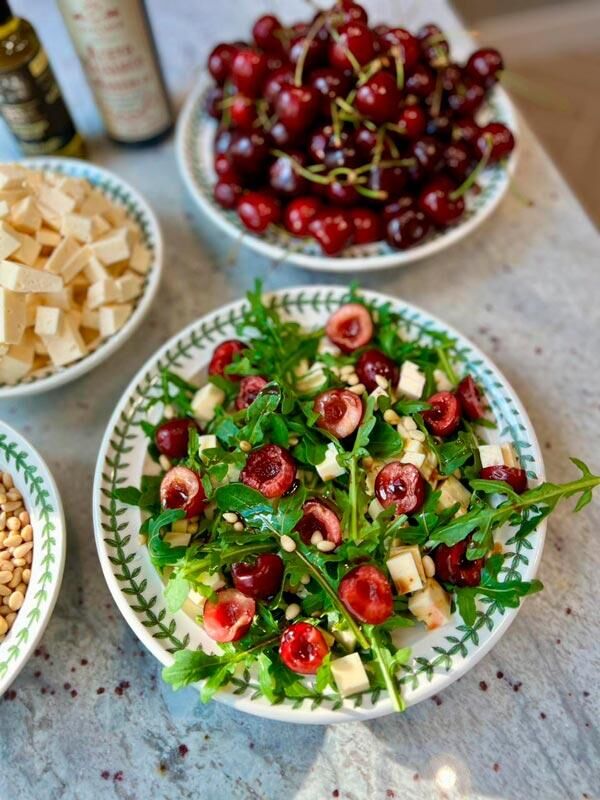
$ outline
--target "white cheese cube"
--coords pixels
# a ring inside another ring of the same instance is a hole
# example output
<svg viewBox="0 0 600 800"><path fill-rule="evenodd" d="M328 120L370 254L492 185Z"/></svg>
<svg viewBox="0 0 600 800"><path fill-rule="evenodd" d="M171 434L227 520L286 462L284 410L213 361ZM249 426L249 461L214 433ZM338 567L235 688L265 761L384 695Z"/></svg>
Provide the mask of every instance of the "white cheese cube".
<svg viewBox="0 0 600 800"><path fill-rule="evenodd" d="M70 283L74 278L80 274L87 264L92 255L89 247L84 246L66 262L61 271L61 275L66 284Z"/></svg>
<svg viewBox="0 0 600 800"><path fill-rule="evenodd" d="M6 201L2 200L1 202L0 200L0 219L5 219L9 214L10 209L9 205Z"/></svg>
<svg viewBox="0 0 600 800"><path fill-rule="evenodd" d="M425 582L424 588L412 594L408 601L408 609L417 619L425 624L430 631L447 624L450 620L451 614L451 605L449 596L434 578L428 578Z"/></svg>
<svg viewBox="0 0 600 800"><path fill-rule="evenodd" d="M8 232L12 230L6 223L0 223L0 258L5 259L13 255L20 248L20 241L17 237L15 232Z"/></svg>
<svg viewBox="0 0 600 800"><path fill-rule="evenodd" d="M332 632L335 639L349 652L351 652L355 650L357 642L355 634L349 629L339 629L335 628Z"/></svg>
<svg viewBox="0 0 600 800"><path fill-rule="evenodd" d="M89 308L94 309L106 304L116 302L118 295L116 282L111 278L98 281L89 287L86 301Z"/></svg>
<svg viewBox="0 0 600 800"><path fill-rule="evenodd" d="M421 470L425 462L426 457L424 453L411 451L405 451L400 458L401 463L409 464L413 464L417 469Z"/></svg>
<svg viewBox="0 0 600 800"><path fill-rule="evenodd" d="M241 469L233 464L229 464L226 477L224 482L234 483L238 482L241 474Z"/></svg>
<svg viewBox="0 0 600 800"><path fill-rule="evenodd" d="M61 235L57 232L44 227L35 232L35 238L43 247L52 248L58 247L62 241Z"/></svg>
<svg viewBox="0 0 600 800"><path fill-rule="evenodd" d="M127 220L127 212L123 207L110 203L107 209L103 213L103 215L110 223L114 228L124 225Z"/></svg>
<svg viewBox="0 0 600 800"><path fill-rule="evenodd" d="M480 445L478 449L481 461L482 467L483 468L502 465L504 464L504 458L501 447L498 445Z"/></svg>
<svg viewBox="0 0 600 800"><path fill-rule="evenodd" d="M454 476L450 476L443 481L439 487L441 494L437 504L440 509L446 509L458 503L462 508L467 509L471 500L471 494Z"/></svg>
<svg viewBox="0 0 600 800"><path fill-rule="evenodd" d="M210 449L218 447L216 435L210 434L205 434L198 437L198 453L201 457L203 451Z"/></svg>
<svg viewBox="0 0 600 800"><path fill-rule="evenodd" d="M425 454L425 448L423 443L417 440L411 438L407 438L404 443L404 452L406 453L410 452L415 453L420 453Z"/></svg>
<svg viewBox="0 0 600 800"><path fill-rule="evenodd" d="M42 218L34 199L30 196L27 196L14 205L11 211L11 222L16 229L27 234L34 234L41 228Z"/></svg>
<svg viewBox="0 0 600 800"><path fill-rule="evenodd" d="M339 347L332 342L326 336L320 340L318 347L318 353L323 354L329 354L335 356L340 356L342 352Z"/></svg>
<svg viewBox="0 0 600 800"><path fill-rule="evenodd" d="M195 580L195 582L215 592L224 587L226 584L225 580L221 572L218 571L213 573L205 572L200 573ZM192 593L198 598L200 598L203 605L204 600L204 596L198 592L192 590L189 595L192 600ZM198 602L198 600L194 598L193 602Z"/></svg>
<svg viewBox="0 0 600 800"><path fill-rule="evenodd" d="M129 267L138 273L138 274L145 275L149 269L151 258L151 254L147 247L140 243L134 245L129 265Z"/></svg>
<svg viewBox="0 0 600 800"><path fill-rule="evenodd" d="M17 344L21 342L26 328L26 305L25 296L0 287L0 342L10 344Z"/></svg>
<svg viewBox="0 0 600 800"><path fill-rule="evenodd" d="M62 218L61 232L63 236L71 236L81 243L89 243L93 241L93 222L92 218L75 213L67 213Z"/></svg>
<svg viewBox="0 0 600 800"><path fill-rule="evenodd" d="M384 508L378 500L377 498L373 498L368 507L368 513L372 520L376 520L379 515L384 511Z"/></svg>
<svg viewBox="0 0 600 800"><path fill-rule="evenodd" d="M511 442L501 444L501 450L503 458L503 464L509 467L516 468L520 468L520 463L514 447Z"/></svg>
<svg viewBox="0 0 600 800"><path fill-rule="evenodd" d="M390 549L390 558L402 554L409 553L412 557L417 569L421 581L424 582L426 578L419 546L415 544L413 545L396 545Z"/></svg>
<svg viewBox="0 0 600 800"><path fill-rule="evenodd" d="M342 475L346 472L346 469L339 464L337 460L338 451L334 443L331 442L327 445L325 459L315 467L317 472L323 481L331 480Z"/></svg>
<svg viewBox="0 0 600 800"><path fill-rule="evenodd" d="M62 216L53 209L38 198L37 205L41 215L43 224L49 228L59 231L62 223Z"/></svg>
<svg viewBox="0 0 600 800"><path fill-rule="evenodd" d="M0 190L6 190L21 189L23 185L24 170L17 165L2 165L0 173Z"/></svg>
<svg viewBox="0 0 600 800"><path fill-rule="evenodd" d="M0 360L0 384L15 384L29 373L33 366L34 354L33 337L29 338L26 337L20 344L15 344L10 347L8 351Z"/></svg>
<svg viewBox="0 0 600 800"><path fill-rule="evenodd" d="M191 406L195 416L199 421L208 422L214 418L217 406L221 405L225 399L225 394L223 390L211 383L208 383L197 391L192 401Z"/></svg>
<svg viewBox="0 0 600 800"><path fill-rule="evenodd" d="M43 293L60 291L63 286L62 278L53 274L3 259L0 263L0 286L15 292L24 293Z"/></svg>
<svg viewBox="0 0 600 800"><path fill-rule="evenodd" d="M136 298L141 294L143 283L141 278L132 272L128 271L123 276L116 280L118 302L123 303L128 302Z"/></svg>
<svg viewBox="0 0 600 800"><path fill-rule="evenodd" d="M104 338L112 335L122 328L130 317L132 312L132 306L129 304L120 304L116 305L105 305L100 308L99 313L100 334Z"/></svg>
<svg viewBox="0 0 600 800"><path fill-rule="evenodd" d="M103 193L96 189L92 189L85 198L81 204L79 211L80 214L91 217L97 214L103 214L110 209L110 203Z"/></svg>
<svg viewBox="0 0 600 800"><path fill-rule="evenodd" d="M99 330L100 326L100 315L98 311L94 310L85 307L82 309L81 320L81 326L93 330Z"/></svg>
<svg viewBox="0 0 600 800"><path fill-rule="evenodd" d="M336 659L331 662L331 672L339 692L344 698L368 690L370 686L368 677L360 657L358 653L353 653Z"/></svg>
<svg viewBox="0 0 600 800"><path fill-rule="evenodd" d="M187 533L188 529L188 523L186 519L181 520L177 520L172 523L171 530L177 533Z"/></svg>
<svg viewBox="0 0 600 800"><path fill-rule="evenodd" d="M38 196L41 202L58 215L62 217L67 214L73 211L76 203L74 198L57 188L43 184L38 188Z"/></svg>
<svg viewBox="0 0 600 800"><path fill-rule="evenodd" d="M58 189L67 194L75 200L77 205L80 205L88 194L90 190L90 184L84 179L69 177L63 177L58 181L57 186Z"/></svg>
<svg viewBox="0 0 600 800"><path fill-rule="evenodd" d="M21 262L30 266L35 262L41 251L41 245L37 240L26 234L20 233L5 223L2 224L8 234L19 242L19 248L10 254L10 258Z"/></svg>
<svg viewBox="0 0 600 800"><path fill-rule="evenodd" d="M52 361L55 366L63 366L73 362L86 355L88 351L87 347L76 326L74 319L69 315L65 315L59 333L53 336L47 336L41 337L44 344Z"/></svg>
<svg viewBox="0 0 600 800"><path fill-rule="evenodd" d="M99 214L97 214L92 217L92 240L96 240L106 235L111 229L111 225L107 222L105 218Z"/></svg>
<svg viewBox="0 0 600 800"><path fill-rule="evenodd" d="M90 283L95 283L99 281L109 279L110 275L102 263L98 260L96 256L91 254L83 270L83 274Z"/></svg>
<svg viewBox="0 0 600 800"><path fill-rule="evenodd" d="M73 256L80 251L80 247L76 240L71 237L65 237L60 243L48 259L46 266L46 270L52 273L57 274L61 273L64 267Z"/></svg>
<svg viewBox="0 0 600 800"><path fill-rule="evenodd" d="M7 202L9 206L12 206L24 197L27 196L27 189L11 189L9 190L0 190L0 201L4 201Z"/></svg>
<svg viewBox="0 0 600 800"><path fill-rule="evenodd" d="M434 369L433 375L436 386L437 391L452 391L454 387L443 370L439 369Z"/></svg>
<svg viewBox="0 0 600 800"><path fill-rule="evenodd" d="M63 287L59 292L46 293L39 295L40 301L47 305L56 306L66 311L70 310L73 304L72 291L71 287Z"/></svg>
<svg viewBox="0 0 600 800"><path fill-rule="evenodd" d="M421 398L426 382L426 376L414 362L406 361L401 365L400 377L397 390L399 394L410 399L417 400Z"/></svg>
<svg viewBox="0 0 600 800"><path fill-rule="evenodd" d="M406 594L421 589L423 585L415 560L411 552L405 551L395 555L386 561L387 568L399 594Z"/></svg>
<svg viewBox="0 0 600 800"><path fill-rule="evenodd" d="M381 397L388 397L389 395L387 391L382 387L378 386L368 395L376 400Z"/></svg>
<svg viewBox="0 0 600 800"><path fill-rule="evenodd" d="M97 257L103 264L108 265L114 264L129 259L131 255L130 234L128 228L124 227L114 231L103 238L93 242L90 246Z"/></svg>
<svg viewBox="0 0 600 800"><path fill-rule="evenodd" d="M59 334L64 317L64 313L62 309L56 307L44 306L38 306L35 310L35 333L39 336L54 336Z"/></svg>
<svg viewBox="0 0 600 800"><path fill-rule="evenodd" d="M169 531L164 535L163 540L172 547L177 547L181 546L186 547L188 546L191 539L191 534L186 533L182 533L174 531Z"/></svg>
<svg viewBox="0 0 600 800"><path fill-rule="evenodd" d="M310 393L317 390L322 387L326 380L326 374L324 370L325 365L321 362L314 362L309 368L307 363L305 359L296 369L296 374L299 378L296 384L299 391L303 393Z"/></svg>

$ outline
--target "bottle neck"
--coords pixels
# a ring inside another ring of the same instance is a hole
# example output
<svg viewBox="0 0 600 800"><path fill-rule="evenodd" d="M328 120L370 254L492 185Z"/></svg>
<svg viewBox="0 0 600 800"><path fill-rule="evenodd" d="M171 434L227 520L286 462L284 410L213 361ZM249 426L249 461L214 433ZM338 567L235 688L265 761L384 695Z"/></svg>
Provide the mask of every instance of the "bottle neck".
<svg viewBox="0 0 600 800"><path fill-rule="evenodd" d="M6 23L10 22L13 17L12 12L7 0L0 0L0 26L4 26Z"/></svg>

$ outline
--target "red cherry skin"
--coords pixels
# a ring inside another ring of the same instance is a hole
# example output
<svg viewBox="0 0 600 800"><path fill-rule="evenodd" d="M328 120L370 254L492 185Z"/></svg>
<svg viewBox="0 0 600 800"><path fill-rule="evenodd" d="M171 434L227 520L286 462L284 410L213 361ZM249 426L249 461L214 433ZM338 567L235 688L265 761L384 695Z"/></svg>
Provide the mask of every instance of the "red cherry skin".
<svg viewBox="0 0 600 800"><path fill-rule="evenodd" d="M214 641L223 643L236 641L244 637L249 630L256 611L256 605L254 599L235 589L224 589L216 592L216 600L206 599L203 611L203 626L206 632Z"/></svg>
<svg viewBox="0 0 600 800"><path fill-rule="evenodd" d="M448 104L454 113L458 115L469 115L474 114L481 105L485 97L485 90L481 85L466 77L456 91L449 93L447 100Z"/></svg>
<svg viewBox="0 0 600 800"><path fill-rule="evenodd" d="M363 564L351 570L343 577L339 585L338 594L343 604L352 615L364 623L376 625L384 622L393 614L393 597L390 585L385 575L377 567L367 564Z"/></svg>
<svg viewBox="0 0 600 800"><path fill-rule="evenodd" d="M422 64L418 64L412 72L406 79L405 84L405 91L409 94L415 95L421 98L428 98L434 92L436 84L436 80L432 71Z"/></svg>
<svg viewBox="0 0 600 800"><path fill-rule="evenodd" d="M417 513L421 508L425 499L425 480L414 464L405 464L398 461L387 463L380 471L375 478L375 495L384 508L393 505L397 515L411 515Z"/></svg>
<svg viewBox="0 0 600 800"><path fill-rule="evenodd" d="M233 60L239 49L232 44L220 43L211 52L208 59L208 68L210 73L218 85L223 85L229 77Z"/></svg>
<svg viewBox="0 0 600 800"><path fill-rule="evenodd" d="M235 55L231 67L230 76L239 92L249 97L258 97L265 77L267 72L267 59L265 55L251 48L241 48Z"/></svg>
<svg viewBox="0 0 600 800"><path fill-rule="evenodd" d="M358 159L354 139L346 132L342 131L339 136L335 135L331 125L327 125L315 130L310 137L308 146L310 155L315 162L323 163L329 170L341 167L351 168L358 165Z"/></svg>
<svg viewBox="0 0 600 800"><path fill-rule="evenodd" d="M247 192L240 200L237 207L237 211L241 220L250 231L257 233L261 233L265 231L269 225L278 222L280 217L280 207L276 200L271 196L261 192Z"/></svg>
<svg viewBox="0 0 600 800"><path fill-rule="evenodd" d="M234 360L246 350L248 346L244 342L237 340L226 340L217 346L213 352L208 368L208 374L226 377L230 380L240 380L240 377L228 374L226 375L225 370Z"/></svg>
<svg viewBox="0 0 600 800"><path fill-rule="evenodd" d="M296 170L295 163L302 165L307 159L301 151L293 151L288 154L277 157L271 165L269 172L269 185L276 192L286 197L298 195L308 190L308 181Z"/></svg>
<svg viewBox="0 0 600 800"><path fill-rule="evenodd" d="M296 236L303 237L310 235L310 231L309 227L311 222L322 209L322 204L320 200L312 196L303 196L291 201L286 208L284 214L283 223L286 230Z"/></svg>
<svg viewBox="0 0 600 800"><path fill-rule="evenodd" d="M236 208L239 201L243 194L243 190L239 184L235 181L231 181L220 179L215 185L213 192L214 199L220 206L228 210Z"/></svg>
<svg viewBox="0 0 600 800"><path fill-rule="evenodd" d="M278 445L267 444L251 452L240 476L241 481L246 485L262 493L265 497L270 499L282 496L291 489L296 477L296 466L294 460L288 451Z"/></svg>
<svg viewBox="0 0 600 800"><path fill-rule="evenodd" d="M186 467L178 466L172 468L166 473L161 482L160 489L161 506L166 509L183 509L187 518L197 516L203 512L206 502L204 489L199 475Z"/></svg>
<svg viewBox="0 0 600 800"><path fill-rule="evenodd" d="M353 68L348 56L349 51L352 55L355 61L362 66L375 58L375 36L365 23L357 22L349 22L339 27L337 39L330 42L329 49L329 60L331 65L342 70L348 70Z"/></svg>
<svg viewBox="0 0 600 800"><path fill-rule="evenodd" d="M263 89L263 97L266 99L270 106L274 107L276 101L280 93L284 87L293 85L294 76L293 71L290 66L283 66L271 73L265 83Z"/></svg>
<svg viewBox="0 0 600 800"><path fill-rule="evenodd" d="M481 572L486 559L467 560L466 552L470 542L471 536L452 546L439 545L431 552L436 568L436 578L448 583L458 586L479 586L481 579Z"/></svg>
<svg viewBox="0 0 600 800"><path fill-rule="evenodd" d="M170 419L163 423L156 429L155 436L155 444L160 453L171 459L182 459L187 457L189 434L191 428L198 430L198 426L194 420L187 418Z"/></svg>
<svg viewBox="0 0 600 800"><path fill-rule="evenodd" d="M347 215L341 211L323 211L318 213L308 226L311 234L317 241L327 256L335 255L342 251L351 241L353 230L349 219Z"/></svg>
<svg viewBox="0 0 600 800"><path fill-rule="evenodd" d="M466 64L466 70L472 79L480 83L487 89L494 85L498 79L498 73L504 69L504 63L501 55L498 50L491 48L482 48L472 53Z"/></svg>
<svg viewBox="0 0 600 800"><path fill-rule="evenodd" d="M452 129L452 140L455 142L461 142L468 146L474 148L481 131L479 126L472 117L465 117L456 120L453 124Z"/></svg>
<svg viewBox="0 0 600 800"><path fill-rule="evenodd" d="M435 24L430 23L421 27L417 33L417 37L420 43L422 53L427 61L433 66L443 66L447 60L447 56L449 52L449 44L445 36L439 27Z"/></svg>
<svg viewBox="0 0 600 800"><path fill-rule="evenodd" d="M337 6L343 11L345 22L358 21L367 24L368 22L368 15L365 9L360 5L350 0L338 0ZM334 13L338 10L337 9L334 9Z"/></svg>
<svg viewBox="0 0 600 800"><path fill-rule="evenodd" d="M404 250L416 245L426 237L430 229L430 223L426 216L419 210L408 208L397 216L393 217L388 221L387 226L386 237L389 244L397 249Z"/></svg>
<svg viewBox="0 0 600 800"><path fill-rule="evenodd" d="M257 111L253 100L242 95L239 95L234 98L229 110L232 127L242 130L247 130L252 129L257 119Z"/></svg>
<svg viewBox="0 0 600 800"><path fill-rule="evenodd" d="M348 207L353 205L361 199L355 187L351 183L335 180L327 186L326 196L328 201L332 204L342 207ZM351 225L352 235L354 228Z"/></svg>
<svg viewBox="0 0 600 800"><path fill-rule="evenodd" d="M254 563L240 562L232 564L231 570L233 582L236 589L248 597L258 600L266 600L276 595L281 586L284 570L284 564L280 556L270 553L266 553L256 556Z"/></svg>
<svg viewBox="0 0 600 800"><path fill-rule="evenodd" d="M427 116L423 109L417 105L411 106L406 106L402 111L396 123L406 137L411 140L416 139L424 133L427 122Z"/></svg>
<svg viewBox="0 0 600 800"><path fill-rule="evenodd" d="M330 316L326 326L326 333L329 339L345 353L350 353L366 345L371 341L374 331L373 321L370 313L366 307L359 303L349 303L342 306Z"/></svg>
<svg viewBox="0 0 600 800"><path fill-rule="evenodd" d="M213 118L217 120L221 120L223 112L222 103L223 103L224 95L223 89L219 86L212 86L207 93L204 106L207 113Z"/></svg>
<svg viewBox="0 0 600 800"><path fill-rule="evenodd" d="M503 465L485 467L479 472L479 477L485 480L495 480L504 481L509 484L514 491L518 494L522 494L527 488L528 484L526 471L519 468L510 467Z"/></svg>
<svg viewBox="0 0 600 800"><path fill-rule="evenodd" d="M403 65L405 72L410 72L416 65L420 57L420 48L418 40L410 33L406 30L401 28L393 28L384 34L383 39L393 57L397 53L402 59Z"/></svg>
<svg viewBox="0 0 600 800"><path fill-rule="evenodd" d="M442 228L452 224L462 217L465 211L465 203L463 197L452 198L452 193L455 188L454 184L444 176L433 178L422 190L418 199L418 205L421 211L437 226Z"/></svg>
<svg viewBox="0 0 600 800"><path fill-rule="evenodd" d="M378 376L387 379L389 384L393 387L397 385L399 377L399 370L397 365L381 351L376 349L370 349L362 353L356 365L356 372L360 380L365 386L370 393L377 388L378 384L376 379Z"/></svg>
<svg viewBox="0 0 600 800"><path fill-rule="evenodd" d="M400 98L400 93L397 87L395 78L389 72L381 71L370 78L357 91L355 103L358 112L378 124L392 121L396 113Z"/></svg>
<svg viewBox="0 0 600 800"><path fill-rule="evenodd" d="M235 406L237 410L242 410L249 407L254 401L262 390L267 384L265 378L255 375L245 377L241 378L239 391L235 401Z"/></svg>
<svg viewBox="0 0 600 800"><path fill-rule="evenodd" d="M258 175L263 171L265 163L268 157L268 149L265 138L260 132L238 132L236 131L232 137L228 152L234 168L241 174L253 177Z"/></svg>
<svg viewBox="0 0 600 800"><path fill-rule="evenodd" d="M456 394L459 400L463 415L471 421L476 421L485 416L485 406L481 392L471 375L467 375L459 384L456 391Z"/></svg>
<svg viewBox="0 0 600 800"><path fill-rule="evenodd" d="M466 144L459 142L452 142L445 147L443 157L445 169L454 177L461 182L466 179L471 170L473 160L469 149Z"/></svg>
<svg viewBox="0 0 600 800"><path fill-rule="evenodd" d="M233 168L231 162L226 154L217 154L214 160L214 168L216 173L220 179L224 179L229 181L233 180L237 180L237 174Z"/></svg>
<svg viewBox="0 0 600 800"><path fill-rule="evenodd" d="M321 632L318 628L305 622L298 622L289 626L283 631L280 642L279 654L284 665L294 672L307 675L315 674L329 652L329 648Z"/></svg>
<svg viewBox="0 0 600 800"><path fill-rule="evenodd" d="M312 71L309 77L309 85L318 93L319 99L319 112L326 117L331 117L331 103L335 102L337 97L345 97L351 89L351 82L348 74L332 67L325 67Z"/></svg>
<svg viewBox="0 0 600 800"><path fill-rule="evenodd" d="M316 396L313 403L313 411L319 415L316 425L320 428L328 432L339 439L348 437L359 427L364 411L362 401L359 396L346 389L330 389Z"/></svg>
<svg viewBox="0 0 600 800"><path fill-rule="evenodd" d="M460 424L461 411L460 402L454 394L446 391L442 391L434 394L426 402L433 407L423 412L422 417L428 429L432 434L443 438L453 434L458 428Z"/></svg>
<svg viewBox="0 0 600 800"><path fill-rule="evenodd" d="M415 201L413 196L409 194L405 194L400 196L387 204L383 207L383 220L386 225L392 218L399 216L407 210L415 210Z"/></svg>
<svg viewBox="0 0 600 800"><path fill-rule="evenodd" d="M410 155L416 160L416 164L410 168L410 173L414 180L420 181L426 176L431 174L440 166L443 155L443 149L441 143L431 136L424 136L411 143Z"/></svg>
<svg viewBox="0 0 600 800"><path fill-rule="evenodd" d="M350 218L353 228L353 243L359 245L365 245L380 241L383 237L383 226L381 216L370 209L362 208L355 208L350 211Z"/></svg>
<svg viewBox="0 0 600 800"><path fill-rule="evenodd" d="M324 539L334 543L336 547L340 545L342 541L342 533L340 520L335 511L322 501L317 499L310 499L304 503L302 508L303 516L297 524L295 529L300 535L305 544L310 544L311 536L317 531L321 533Z"/></svg>
<svg viewBox="0 0 600 800"><path fill-rule="evenodd" d="M301 133L308 129L314 120L319 108L319 96L315 89L310 86L284 86L281 91L275 103L275 110L280 122L293 134Z"/></svg>
<svg viewBox="0 0 600 800"><path fill-rule="evenodd" d="M252 29L254 41L258 47L266 52L280 54L284 53L283 43L281 37L276 35L282 31L282 25L275 15L264 15L256 20Z"/></svg>
<svg viewBox="0 0 600 800"><path fill-rule="evenodd" d="M491 137L492 147L488 162L493 163L499 161L507 157L513 151L515 144L515 140L511 131L502 123L493 122L481 128L480 132L475 144L476 150L481 158L488 149L488 143L489 137Z"/></svg>

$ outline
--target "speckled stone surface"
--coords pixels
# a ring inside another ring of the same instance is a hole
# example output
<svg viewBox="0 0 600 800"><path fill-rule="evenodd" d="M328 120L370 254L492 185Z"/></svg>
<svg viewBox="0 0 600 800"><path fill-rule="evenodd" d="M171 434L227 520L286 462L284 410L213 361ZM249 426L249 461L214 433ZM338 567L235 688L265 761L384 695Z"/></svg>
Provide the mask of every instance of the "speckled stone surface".
<svg viewBox="0 0 600 800"><path fill-rule="evenodd" d="M91 137L92 158L121 174L141 190L159 214L166 241L165 278L160 296L145 324L111 361L77 382L43 397L0 404L0 416L32 439L46 457L60 486L68 519L69 547L62 593L37 655L31 659L0 705L0 798L20 800L226 798L387 800L391 798L483 798L560 800L600 796L598 590L600 510L597 503L573 518L565 505L552 518L541 573L547 591L528 601L506 636L484 660L442 695L398 715L368 723L322 728L285 725L242 715L216 703L202 708L192 690L176 694L160 683L160 668L124 624L105 586L95 553L90 504L93 471L100 440L114 403L139 366L169 336L199 315L241 295L260 274L270 288L318 281L320 277L243 254L236 266L227 265L228 250L195 214L178 178L171 141L149 151L120 151L103 140L90 95L56 9L48 0L14 0L14 6L38 25L81 128ZM559 481L573 474L567 457L575 453L600 470L600 272L599 236L531 134L524 130L518 190L534 201L528 207L512 195L475 235L439 256L406 269L362 277L362 285L406 297L459 327L494 358L525 402L544 447L548 476ZM211 42L245 33L250 18L275 4L226 0L220 4L154 0L149 5L173 93L181 100ZM404 9L413 16L417 3L367 2L377 16L401 19ZM426 15L457 31L460 25L442 2L428 2ZM285 1L286 18L307 11L302 2ZM12 157L9 143L1 139L0 156Z"/></svg>

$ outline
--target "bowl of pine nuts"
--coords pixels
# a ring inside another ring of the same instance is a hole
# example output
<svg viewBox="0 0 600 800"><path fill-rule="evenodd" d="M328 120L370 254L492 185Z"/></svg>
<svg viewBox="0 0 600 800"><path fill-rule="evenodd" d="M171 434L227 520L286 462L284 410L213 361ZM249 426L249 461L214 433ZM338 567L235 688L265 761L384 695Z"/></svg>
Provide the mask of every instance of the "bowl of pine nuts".
<svg viewBox="0 0 600 800"><path fill-rule="evenodd" d="M39 454L25 438L0 420L0 696L4 693L24 665L39 641L52 613L61 585L65 556L65 523L61 500L54 480L47 466Z"/></svg>

